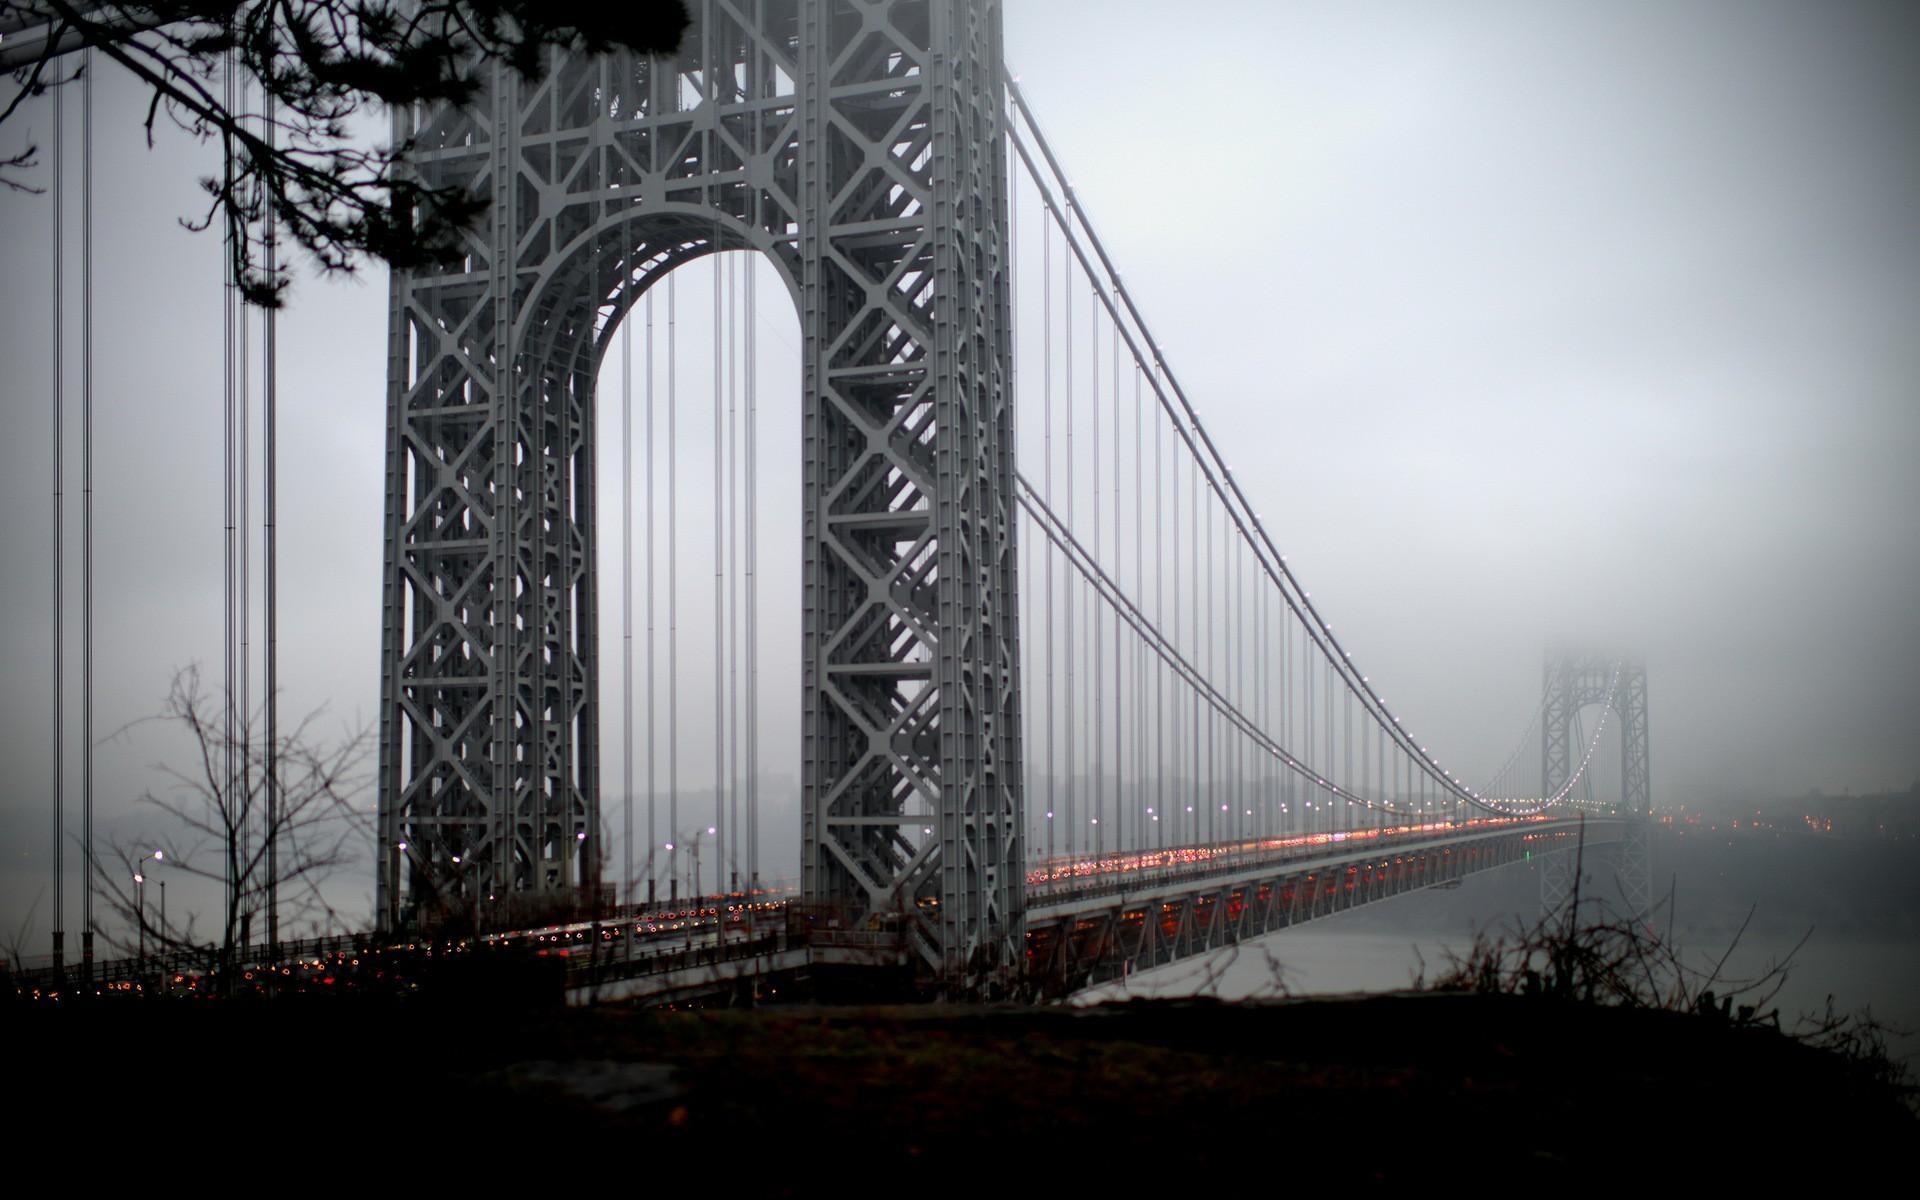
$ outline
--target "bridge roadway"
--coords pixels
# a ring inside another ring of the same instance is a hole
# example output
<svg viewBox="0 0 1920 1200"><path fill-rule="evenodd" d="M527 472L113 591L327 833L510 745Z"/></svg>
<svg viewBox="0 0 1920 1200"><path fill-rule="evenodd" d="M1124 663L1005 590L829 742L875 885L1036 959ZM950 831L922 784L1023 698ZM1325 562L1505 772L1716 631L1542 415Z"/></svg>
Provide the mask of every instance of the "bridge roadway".
<svg viewBox="0 0 1920 1200"><path fill-rule="evenodd" d="M1363 904L1458 880L1468 874L1574 846L1584 826L1578 817L1557 816L1411 825L1044 860L1027 875L1029 980L1054 995L1165 964ZM869 966L908 971L916 960L900 931L803 905L790 885L755 893L635 906L606 919L486 935L485 943L565 958L568 1001L575 1003L628 999L664 1004L742 992L771 996L818 967ZM387 944L361 933L241 951L235 965L249 982L268 963L323 972L368 954L400 956L428 945ZM94 964L92 978L105 991L194 990L179 980L207 970L214 949L204 946ZM61 973L44 964L14 964L11 983L31 995L73 987L79 963ZM1627 828L1622 817L1594 817L1583 821L1588 844L1618 842Z"/></svg>
<svg viewBox="0 0 1920 1200"><path fill-rule="evenodd" d="M1031 976L1047 991L1065 992L1165 964L1364 904L1459 880L1469 874L1572 847L1582 835L1590 846L1621 840L1622 819L1558 816L1421 824L1048 860L1028 873L1028 951ZM633 923L574 925L501 937L569 956L568 997L573 1004L625 999L667 1003L751 988L766 996L815 967L851 965L909 967L911 959L902 935L880 927L848 928L786 896L764 895L756 900L639 914Z"/></svg>

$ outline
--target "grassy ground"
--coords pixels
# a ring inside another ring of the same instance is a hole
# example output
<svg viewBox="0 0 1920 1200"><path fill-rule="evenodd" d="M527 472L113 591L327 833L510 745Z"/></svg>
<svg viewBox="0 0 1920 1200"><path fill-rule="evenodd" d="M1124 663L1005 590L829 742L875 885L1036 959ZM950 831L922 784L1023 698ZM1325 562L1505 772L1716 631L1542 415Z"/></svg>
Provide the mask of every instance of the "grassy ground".
<svg viewBox="0 0 1920 1200"><path fill-rule="evenodd" d="M5 1013L18 1148L94 1128L127 1161L161 1161L205 1149L223 1161L370 1155L400 1172L559 1170L558 1178L595 1179L622 1165L760 1195L902 1191L922 1171L938 1192L965 1191L1002 1170L1015 1195L1040 1187L1259 1177L1294 1183L1541 1182L1768 1182L1812 1172L1840 1180L1908 1164L1918 1128L1901 1103L1858 1085L1839 1061L1767 1033L1670 1013L1592 1009L1511 997L1416 995L1238 1005L1148 1001L1095 1009L780 1009L687 1013L497 1010L345 1003L138 1005Z"/></svg>

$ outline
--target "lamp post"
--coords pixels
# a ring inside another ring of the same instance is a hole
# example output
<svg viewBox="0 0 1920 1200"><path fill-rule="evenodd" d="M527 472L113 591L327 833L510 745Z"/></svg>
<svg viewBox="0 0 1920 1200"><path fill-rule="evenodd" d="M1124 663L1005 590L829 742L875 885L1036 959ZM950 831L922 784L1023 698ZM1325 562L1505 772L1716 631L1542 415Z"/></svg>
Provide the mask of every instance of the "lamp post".
<svg viewBox="0 0 1920 1200"><path fill-rule="evenodd" d="M145 959L145 938L144 887L145 877L140 869L136 867L132 877L135 889L136 901L137 955L137 970L144 975Z"/></svg>
<svg viewBox="0 0 1920 1200"><path fill-rule="evenodd" d="M675 871L674 855L676 848L676 844L673 840L662 844L668 855L669 897L669 905L677 904L678 879Z"/></svg>
<svg viewBox="0 0 1920 1200"><path fill-rule="evenodd" d="M145 864L150 861L156 864L164 864L164 851L156 848L150 855L139 860L133 871L133 880L136 894L137 956L137 968L143 975L145 968L145 937L146 921L144 903L144 885L146 881ZM164 946L165 931L164 880L158 880L161 888L161 918L159 933Z"/></svg>
<svg viewBox="0 0 1920 1200"><path fill-rule="evenodd" d="M715 827L709 826L702 830L695 831L692 847L692 852L694 864L692 884L696 903L701 894L700 881L700 837L714 835L716 831Z"/></svg>
<svg viewBox="0 0 1920 1200"><path fill-rule="evenodd" d="M452 867L450 893L445 899L440 916L440 929L436 930L435 937L442 936L450 916L454 914L456 905L464 904L470 930L477 930L479 926L479 904L477 888L469 889L466 878L472 873L465 863L465 854L450 854L449 860Z"/></svg>

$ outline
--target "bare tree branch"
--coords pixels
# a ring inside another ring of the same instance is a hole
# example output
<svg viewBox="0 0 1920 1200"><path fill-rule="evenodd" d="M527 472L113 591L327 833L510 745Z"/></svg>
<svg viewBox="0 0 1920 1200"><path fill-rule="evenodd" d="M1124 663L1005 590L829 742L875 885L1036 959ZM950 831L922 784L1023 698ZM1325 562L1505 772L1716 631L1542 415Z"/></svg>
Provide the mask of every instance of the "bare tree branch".
<svg viewBox="0 0 1920 1200"><path fill-rule="evenodd" d="M1887 1037L1890 1030L1867 1013L1837 1014L1830 999L1824 1016L1801 1015L1791 1026L1783 1023L1775 1002L1812 930L1802 937L1786 955L1768 960L1752 977L1732 978L1725 972L1753 919L1751 910L1723 952L1699 966L1689 963L1669 937L1663 937L1647 916L1620 917L1598 901L1570 902L1529 922L1514 922L1502 932L1480 931L1464 953L1448 951L1446 967L1429 983L1423 976L1414 983L1417 989L1528 996L1554 1001L1696 1013L1707 1019L1744 1027L1766 1026L1841 1057L1860 1078L1890 1088L1910 1103L1916 1095L1909 1067L1889 1054Z"/></svg>
<svg viewBox="0 0 1920 1200"><path fill-rule="evenodd" d="M578 0L167 0L141 4L90 4L80 0L0 0L0 26L43 22L49 31L39 54L12 72L20 88L0 114L0 130L19 116L24 101L78 77L58 66L75 46L93 49L131 74L150 94L144 121L150 147L160 114L197 139L221 143L221 172L200 181L209 198L206 210L181 222L196 231L222 224L229 249L229 277L249 303L277 308L290 279L288 264L261 265L262 234L270 220L325 272L351 273L369 256L404 269L456 261L464 254L464 233L485 208L485 198L459 186L429 187L405 174L406 144L371 149L352 140L352 122L363 113L473 104L496 66L532 80L541 76L556 51L672 53L689 21L683 0L652 0L616 6ZM31 191L21 174L38 160L31 145L0 160L0 184ZM256 106L226 92L229 77L260 98Z"/></svg>
<svg viewBox="0 0 1920 1200"><path fill-rule="evenodd" d="M322 745L311 733L311 714L278 737L270 757L258 713L242 713L230 735L225 727L223 700L204 689L196 668L178 672L163 711L164 719L183 728L196 744L193 771L162 767L169 788L145 793L140 800L166 818L161 834L149 840L120 839L95 855L96 893L118 925L101 936L125 953L144 946L163 953L196 954L231 987L231 971L274 895L282 929L289 932L337 918L321 893L322 884L338 871L364 862L372 840L371 824L354 803L370 781L364 769L370 738L365 732L345 736L335 745ZM212 943L200 941L197 911L160 915L145 901L141 878L160 870L221 884L222 899ZM277 776L270 790L267 774L270 761Z"/></svg>

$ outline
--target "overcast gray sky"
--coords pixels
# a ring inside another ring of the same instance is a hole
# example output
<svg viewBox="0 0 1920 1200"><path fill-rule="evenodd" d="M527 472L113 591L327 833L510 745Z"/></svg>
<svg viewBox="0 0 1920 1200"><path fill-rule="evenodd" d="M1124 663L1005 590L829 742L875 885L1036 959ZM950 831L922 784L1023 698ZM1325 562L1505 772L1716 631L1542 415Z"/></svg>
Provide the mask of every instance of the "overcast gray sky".
<svg viewBox="0 0 1920 1200"><path fill-rule="evenodd" d="M1655 803L1728 793L1902 789L1920 775L1920 536L1920 140L1915 127L1920 10L1904 4L1722 2L1162 3L1025 0L1007 13L1007 54L1136 298L1282 548L1412 729L1455 763L1503 760L1536 698L1543 643L1568 634L1641 650L1649 661ZM175 224L195 209L198 151L166 132L146 151L133 92L102 73L96 174L98 733L154 712L177 664L219 661L220 508L219 246ZM336 726L371 721L377 695L385 278L372 270L356 281L302 282L282 323L283 673L290 709L327 705ZM0 376L9 432L0 442L0 763L0 919L10 934L45 877L50 765L49 203L45 197L0 192ZM174 746L147 730L99 750L101 824L111 828ZM764 399L763 498L786 494L797 407ZM765 595L777 593L798 529L776 503L764 521ZM766 397L792 378L792 313L765 315ZM792 709L767 708L769 773L791 773ZM703 784L712 749L687 745L687 778ZM791 665L768 662L767 690L791 697ZM783 608L762 645L793 645ZM24 125L45 138L45 104Z"/></svg>

